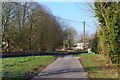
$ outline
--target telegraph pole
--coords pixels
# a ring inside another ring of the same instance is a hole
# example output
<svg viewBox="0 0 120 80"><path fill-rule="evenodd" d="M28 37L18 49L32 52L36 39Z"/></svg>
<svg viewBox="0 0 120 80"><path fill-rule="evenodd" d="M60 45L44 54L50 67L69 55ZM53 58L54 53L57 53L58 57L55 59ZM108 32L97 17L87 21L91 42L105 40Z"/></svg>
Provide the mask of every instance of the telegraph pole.
<svg viewBox="0 0 120 80"><path fill-rule="evenodd" d="M83 33L83 52L85 49L85 21L82 23L84 24Z"/></svg>

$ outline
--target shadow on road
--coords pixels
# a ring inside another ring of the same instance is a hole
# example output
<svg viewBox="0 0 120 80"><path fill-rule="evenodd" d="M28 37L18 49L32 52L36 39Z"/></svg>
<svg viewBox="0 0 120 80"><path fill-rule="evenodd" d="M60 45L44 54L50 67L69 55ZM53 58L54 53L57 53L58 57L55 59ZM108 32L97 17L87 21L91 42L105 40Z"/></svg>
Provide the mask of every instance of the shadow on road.
<svg viewBox="0 0 120 80"><path fill-rule="evenodd" d="M35 78L33 79L33 78L35 75L34 76L32 75L33 76L30 75L26 78L22 78L24 77L18 78L9 78L5 77L1 80L96 80L96 79L101 80L118 80L118 78L88 78L90 79L82 78ZM73 74L77 72L82 72L83 70L83 68L77 68L73 69L63 69L54 71L40 72L43 74L38 75L39 76L43 77L42 76L56 75L66 73L73 73ZM99 70L103 68L111 69L109 68L113 69L112 68L116 66L109 66L111 67L105 66L95 66L93 67L85 67L84 69L86 70L87 68L88 72L98 73L93 71L95 70ZM37 76L36 74L36 77L37 77Z"/></svg>
<svg viewBox="0 0 120 80"><path fill-rule="evenodd" d="M77 68L79 69L75 68L77 69L63 69L55 71L53 71L41 72L42 73L38 76L44 76L51 75L55 75L65 73L70 73L79 72L83 72L83 69Z"/></svg>
<svg viewBox="0 0 120 80"><path fill-rule="evenodd" d="M73 55L85 53L87 52L8 52L6 53L2 52L4 53L0 54L0 58L8 58L17 57L21 57L34 56L48 56L49 55L50 56L63 57L67 55Z"/></svg>

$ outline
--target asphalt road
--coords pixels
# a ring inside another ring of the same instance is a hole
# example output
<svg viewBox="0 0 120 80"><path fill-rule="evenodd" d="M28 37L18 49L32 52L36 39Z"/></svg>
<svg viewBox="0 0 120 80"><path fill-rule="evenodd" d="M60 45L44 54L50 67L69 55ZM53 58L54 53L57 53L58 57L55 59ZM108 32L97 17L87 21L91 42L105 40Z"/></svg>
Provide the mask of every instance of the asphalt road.
<svg viewBox="0 0 120 80"><path fill-rule="evenodd" d="M78 78L78 80L81 80L82 78L87 79L88 79L88 78L85 72L84 71L83 66L79 63L78 59L74 57L71 55L67 56L66 56L58 58L58 59L48 66L40 73L33 78L32 80L38 79L39 80L41 78L50 78L48 79L52 78L56 78L55 79L59 78L63 79L61 78L67 78L65 79L70 78L68 79L73 78Z"/></svg>

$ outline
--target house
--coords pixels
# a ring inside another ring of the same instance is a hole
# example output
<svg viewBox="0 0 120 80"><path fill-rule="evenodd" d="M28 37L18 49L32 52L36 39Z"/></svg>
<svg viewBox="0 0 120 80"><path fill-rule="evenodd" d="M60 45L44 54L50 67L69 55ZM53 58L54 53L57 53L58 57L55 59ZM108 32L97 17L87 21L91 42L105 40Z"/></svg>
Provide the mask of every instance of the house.
<svg viewBox="0 0 120 80"><path fill-rule="evenodd" d="M74 49L77 50L83 50L83 49L87 50L89 46L89 43L85 43L85 44L81 42L82 43L75 43L74 45Z"/></svg>
<svg viewBox="0 0 120 80"><path fill-rule="evenodd" d="M78 43L74 44L74 49L77 50L83 50L84 43Z"/></svg>

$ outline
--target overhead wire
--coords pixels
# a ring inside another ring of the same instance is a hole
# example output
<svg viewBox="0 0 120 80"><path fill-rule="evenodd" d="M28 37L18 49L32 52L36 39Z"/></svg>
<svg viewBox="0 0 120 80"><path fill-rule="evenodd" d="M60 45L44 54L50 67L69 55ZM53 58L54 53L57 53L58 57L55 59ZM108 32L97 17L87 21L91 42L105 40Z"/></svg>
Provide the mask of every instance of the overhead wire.
<svg viewBox="0 0 120 80"><path fill-rule="evenodd" d="M86 23L87 26L95 30L98 30L88 24Z"/></svg>
<svg viewBox="0 0 120 80"><path fill-rule="evenodd" d="M16 2L12 2L23 7L30 9L34 11L39 11L41 14L46 15L48 16L49 14L41 12L40 10L32 9L34 8L27 7ZM50 16L53 16L55 18L65 20L70 22L79 23L83 23L83 22L71 20L59 17L52 15ZM87 26L93 28L91 29L98 30L93 27L86 23Z"/></svg>
<svg viewBox="0 0 120 80"><path fill-rule="evenodd" d="M45 13L44 13L38 10L28 7L27 7L16 2L12 2L23 7L30 9L34 11L39 11L41 14L46 15L50 15ZM55 18L64 20L77 23L80 23L80 21L76 21L63 18L52 15L50 16L53 16Z"/></svg>

